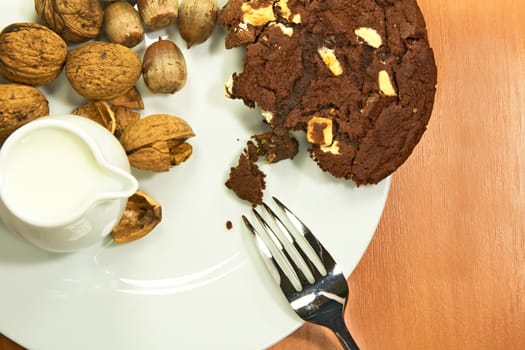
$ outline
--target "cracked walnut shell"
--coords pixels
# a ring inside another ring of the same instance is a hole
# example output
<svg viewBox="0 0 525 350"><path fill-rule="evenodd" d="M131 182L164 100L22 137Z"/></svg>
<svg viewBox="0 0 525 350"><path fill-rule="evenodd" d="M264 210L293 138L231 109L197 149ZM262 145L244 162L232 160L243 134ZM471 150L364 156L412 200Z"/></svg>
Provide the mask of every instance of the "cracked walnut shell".
<svg viewBox="0 0 525 350"><path fill-rule="evenodd" d="M43 85L51 82L57 78L63 67L67 54L67 46L63 39L47 27L33 23L14 23L4 28L0 34L0 74L4 77L12 82L30 85Z"/></svg>
<svg viewBox="0 0 525 350"><path fill-rule="evenodd" d="M129 198L126 207L119 223L112 229L112 236L115 243L125 243L133 241L143 237L152 231L162 219L162 210L161 205L146 193L139 190Z"/></svg>
<svg viewBox="0 0 525 350"><path fill-rule="evenodd" d="M108 103L104 101L92 101L75 109L72 114L81 116L96 122L105 128L111 133L114 134L116 129L116 119L114 111Z"/></svg>
<svg viewBox="0 0 525 350"><path fill-rule="evenodd" d="M158 172L164 172L188 159L192 153L192 146L185 141L189 138L194 136L194 132L186 121L178 117L165 114L154 114L141 119L128 125L121 136L120 141L127 153L130 164L134 167L140 169Z"/></svg>
<svg viewBox="0 0 525 350"><path fill-rule="evenodd" d="M66 60L65 70L66 76L75 90L81 95L91 100L111 100L124 94L134 87L136 82L140 76L142 67L141 60L136 52L122 45L97 41L92 41L70 51Z"/></svg>
<svg viewBox="0 0 525 350"><path fill-rule="evenodd" d="M68 42L83 42L97 37L101 31L103 22L103 10L98 0L35 0L35 9L44 24L60 35Z"/></svg>

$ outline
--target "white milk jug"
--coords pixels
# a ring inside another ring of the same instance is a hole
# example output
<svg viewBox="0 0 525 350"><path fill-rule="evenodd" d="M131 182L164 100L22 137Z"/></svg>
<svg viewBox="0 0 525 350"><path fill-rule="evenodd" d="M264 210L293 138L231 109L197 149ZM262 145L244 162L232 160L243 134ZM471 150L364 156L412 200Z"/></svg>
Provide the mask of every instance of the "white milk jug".
<svg viewBox="0 0 525 350"><path fill-rule="evenodd" d="M40 118L18 129L5 141L0 150L0 217L9 230L20 234L30 242L44 249L59 252L71 252L91 245L107 236L119 221L128 199L138 188L137 180L130 174L130 166L125 152L116 138L100 125L86 118L70 115Z"/></svg>

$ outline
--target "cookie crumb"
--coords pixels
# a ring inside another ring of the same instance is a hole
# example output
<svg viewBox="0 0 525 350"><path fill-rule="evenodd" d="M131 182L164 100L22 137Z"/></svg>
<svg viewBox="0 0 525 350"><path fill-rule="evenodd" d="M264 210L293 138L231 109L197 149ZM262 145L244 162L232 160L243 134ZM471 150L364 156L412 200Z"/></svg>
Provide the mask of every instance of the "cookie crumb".
<svg viewBox="0 0 525 350"><path fill-rule="evenodd" d="M262 172L256 163L260 157L265 157L267 163L275 163L285 159L293 159L298 152L298 142L293 135L287 132L280 134L273 132L267 132L260 134L254 135L247 141L246 146L239 158L238 166L231 168L228 180L225 184L228 188L234 191L239 198L251 202L253 206L262 204L263 191L266 187L265 179L266 174Z"/></svg>
<svg viewBox="0 0 525 350"><path fill-rule="evenodd" d="M266 176L259 168L249 157L246 153L242 153L239 158L238 165L231 168L229 178L225 184L230 189L234 191L239 198L249 201L254 206L262 204L263 192L266 186L264 178Z"/></svg>
<svg viewBox="0 0 525 350"><path fill-rule="evenodd" d="M226 227L229 231L230 230L233 228L233 225L231 221L229 220L227 221L226 222Z"/></svg>

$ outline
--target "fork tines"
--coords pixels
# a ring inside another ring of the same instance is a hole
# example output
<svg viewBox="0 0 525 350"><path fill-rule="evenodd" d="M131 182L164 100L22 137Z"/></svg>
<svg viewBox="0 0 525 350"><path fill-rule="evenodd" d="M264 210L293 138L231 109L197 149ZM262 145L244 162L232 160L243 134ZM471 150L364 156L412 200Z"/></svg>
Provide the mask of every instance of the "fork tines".
<svg viewBox="0 0 525 350"><path fill-rule="evenodd" d="M283 288L292 288L299 292L306 286L313 283L322 276L326 275L328 270L332 269L335 264L332 258L304 223L277 198L272 197L287 219L288 225L267 204L263 203L266 214L272 218L273 225L269 224L257 210L253 208L253 213L263 230L259 230L243 215L243 220L248 229L255 235L257 245L261 254L265 257L271 270L277 271L278 277L274 275Z"/></svg>

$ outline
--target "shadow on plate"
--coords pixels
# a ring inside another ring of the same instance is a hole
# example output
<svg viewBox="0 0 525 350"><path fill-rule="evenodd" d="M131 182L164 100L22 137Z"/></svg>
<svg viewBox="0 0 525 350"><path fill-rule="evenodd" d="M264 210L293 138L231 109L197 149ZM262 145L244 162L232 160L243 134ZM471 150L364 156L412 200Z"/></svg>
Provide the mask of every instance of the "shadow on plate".
<svg viewBox="0 0 525 350"><path fill-rule="evenodd" d="M25 240L24 238L17 234L10 232L5 226L1 220L0 223L0 264L4 265L9 264L30 264L56 260L63 258L66 254L62 254L49 252L34 246Z"/></svg>

